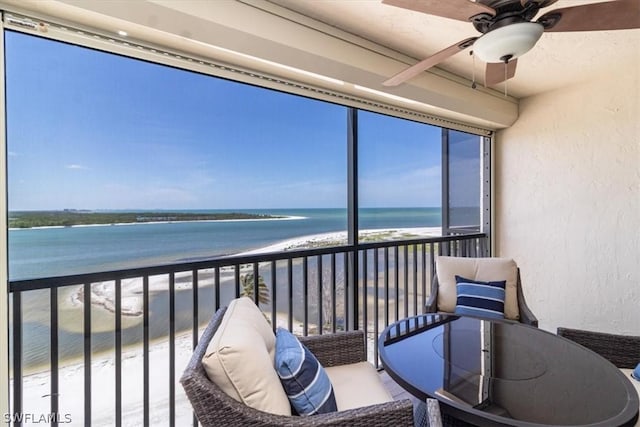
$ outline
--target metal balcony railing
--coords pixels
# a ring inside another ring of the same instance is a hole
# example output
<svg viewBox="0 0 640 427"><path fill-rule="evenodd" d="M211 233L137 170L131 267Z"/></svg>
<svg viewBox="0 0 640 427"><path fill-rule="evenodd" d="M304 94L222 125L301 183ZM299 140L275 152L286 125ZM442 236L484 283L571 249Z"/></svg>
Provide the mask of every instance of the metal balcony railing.
<svg viewBox="0 0 640 427"><path fill-rule="evenodd" d="M162 419L162 425L184 425L186 420L197 424L178 382L190 350L196 345L201 331L215 310L245 293L251 296L274 327L281 326L301 335L330 333L347 329L363 329L368 339L369 360L378 367L377 335L389 324L399 319L422 313L426 302L437 255L486 256L488 251L486 234L471 234L400 241L390 241L245 256L123 270L10 282L10 346L12 423L17 426L45 417L50 425L152 425ZM30 299L48 298L49 312L30 313ZM138 366L142 372L136 379L137 371L129 366ZM76 310L68 310L68 304L76 304Z"/></svg>

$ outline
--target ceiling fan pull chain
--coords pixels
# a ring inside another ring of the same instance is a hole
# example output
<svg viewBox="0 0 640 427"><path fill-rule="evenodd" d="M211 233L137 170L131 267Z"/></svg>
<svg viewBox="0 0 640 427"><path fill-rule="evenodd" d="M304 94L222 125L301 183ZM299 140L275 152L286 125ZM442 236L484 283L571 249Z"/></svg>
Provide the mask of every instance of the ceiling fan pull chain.
<svg viewBox="0 0 640 427"><path fill-rule="evenodd" d="M476 89L477 85L476 84L476 79L475 75L476 67L475 56L473 51L469 51L471 52L469 53L472 57L472 83L471 87L472 89Z"/></svg>
<svg viewBox="0 0 640 427"><path fill-rule="evenodd" d="M504 64L504 79L505 77L504 84L504 96L507 97L507 93L508 77L508 61L505 61Z"/></svg>

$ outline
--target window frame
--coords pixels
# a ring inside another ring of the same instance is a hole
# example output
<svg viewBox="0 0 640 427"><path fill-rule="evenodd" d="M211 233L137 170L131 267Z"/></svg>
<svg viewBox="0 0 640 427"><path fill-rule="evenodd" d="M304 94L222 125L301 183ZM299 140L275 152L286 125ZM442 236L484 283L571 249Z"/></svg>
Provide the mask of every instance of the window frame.
<svg viewBox="0 0 640 427"><path fill-rule="evenodd" d="M483 197L481 207L482 230L492 242L492 230L493 200L491 192L492 131L474 126L429 115L416 110L403 109L396 106L314 87L276 76L267 75L232 65L216 63L207 58L192 55L117 37L95 29L81 28L72 28L66 23L45 22L47 31L43 32L36 23L43 20L4 13L0 28L0 102L2 110L0 117L1 125L5 130L0 137L0 168L6 172L0 175L0 184L4 189L4 194L0 199L0 244L8 254L7 154L5 103L4 31L10 30L86 47L218 77L237 81L323 101L340 104L347 107L348 120L347 167L348 221L349 245L353 245L357 252L358 245L357 232L358 228L357 141L357 108L396 117L475 134L483 137L482 178ZM0 261L0 318L9 319L8 301L9 295L8 255ZM2 357L0 361L0 413L9 413L9 371L8 358ZM7 355L9 347L8 329L0 327L0 351Z"/></svg>

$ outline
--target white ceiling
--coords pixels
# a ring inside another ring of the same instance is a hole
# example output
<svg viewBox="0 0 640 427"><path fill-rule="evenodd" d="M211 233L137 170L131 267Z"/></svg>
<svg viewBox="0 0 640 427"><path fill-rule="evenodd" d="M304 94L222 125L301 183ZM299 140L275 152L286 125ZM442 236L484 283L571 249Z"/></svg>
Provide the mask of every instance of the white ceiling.
<svg viewBox="0 0 640 427"><path fill-rule="evenodd" d="M640 29L631 30L563 33L545 33L535 47L519 59L516 76L507 82L508 94L519 98L526 97L576 83L599 78L614 78L617 73L640 73ZM270 0L271 2L414 58L420 60L465 38L479 35L470 23L438 17L382 4L380 0ZM440 68L471 80L474 61L467 49L440 64ZM597 2L592 0L559 0L558 2L541 10L540 14L559 8ZM484 64L476 60L475 68L477 79L482 79ZM502 91L505 87L501 84L494 88Z"/></svg>

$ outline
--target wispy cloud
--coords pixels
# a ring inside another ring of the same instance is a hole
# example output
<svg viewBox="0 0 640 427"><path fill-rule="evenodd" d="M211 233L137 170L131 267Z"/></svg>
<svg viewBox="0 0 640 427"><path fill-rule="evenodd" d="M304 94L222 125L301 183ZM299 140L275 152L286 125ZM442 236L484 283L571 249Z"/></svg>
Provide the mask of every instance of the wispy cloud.
<svg viewBox="0 0 640 427"><path fill-rule="evenodd" d="M77 164L70 164L65 166L66 169L77 170L88 170L89 168L85 166Z"/></svg>
<svg viewBox="0 0 640 427"><path fill-rule="evenodd" d="M10 151L8 151L8 156L13 157L20 155L16 152Z"/></svg>

